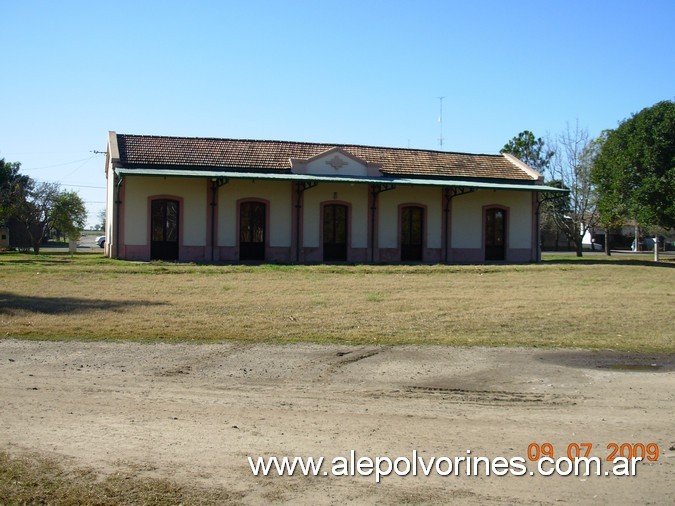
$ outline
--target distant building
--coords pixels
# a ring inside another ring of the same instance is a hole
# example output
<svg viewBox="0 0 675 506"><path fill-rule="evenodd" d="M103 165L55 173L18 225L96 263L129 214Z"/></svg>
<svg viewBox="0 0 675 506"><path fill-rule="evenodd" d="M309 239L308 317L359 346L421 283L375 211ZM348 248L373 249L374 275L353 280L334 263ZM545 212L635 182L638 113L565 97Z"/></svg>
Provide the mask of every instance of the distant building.
<svg viewBox="0 0 675 506"><path fill-rule="evenodd" d="M320 263L325 262L375 263L428 262L529 262L539 260L537 207L540 192L565 191L545 186L541 175L511 155L482 155L351 145L255 140L167 137L109 133L106 161L107 193L106 252L110 257L134 260L162 259L175 261Z"/></svg>

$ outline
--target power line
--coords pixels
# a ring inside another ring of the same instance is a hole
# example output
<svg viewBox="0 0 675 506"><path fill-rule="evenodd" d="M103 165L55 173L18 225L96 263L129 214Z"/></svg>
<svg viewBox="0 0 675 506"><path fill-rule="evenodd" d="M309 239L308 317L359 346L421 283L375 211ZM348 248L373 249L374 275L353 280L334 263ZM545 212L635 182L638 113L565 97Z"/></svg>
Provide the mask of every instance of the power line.
<svg viewBox="0 0 675 506"><path fill-rule="evenodd" d="M106 187L95 186L87 185L79 185L63 183L56 183L62 186L74 187L81 188L87 188L102 189L106 189Z"/></svg>
<svg viewBox="0 0 675 506"><path fill-rule="evenodd" d="M83 162L70 172L64 176L59 179L62 180L67 178L76 172L84 166L89 160L94 158L97 155L93 155L93 156Z"/></svg>
<svg viewBox="0 0 675 506"><path fill-rule="evenodd" d="M35 180L36 182L41 183L43 182L48 183L55 184L61 186L73 187L78 188L85 188L102 189L106 189L106 187L87 185L70 184L66 183L57 182L49 181L45 181Z"/></svg>
<svg viewBox="0 0 675 506"><path fill-rule="evenodd" d="M37 167L29 168L25 168L21 167L20 171L27 171L40 170L64 166L73 164L81 162L85 162L91 160L97 156L95 155L89 157L72 161L62 163L53 165Z"/></svg>

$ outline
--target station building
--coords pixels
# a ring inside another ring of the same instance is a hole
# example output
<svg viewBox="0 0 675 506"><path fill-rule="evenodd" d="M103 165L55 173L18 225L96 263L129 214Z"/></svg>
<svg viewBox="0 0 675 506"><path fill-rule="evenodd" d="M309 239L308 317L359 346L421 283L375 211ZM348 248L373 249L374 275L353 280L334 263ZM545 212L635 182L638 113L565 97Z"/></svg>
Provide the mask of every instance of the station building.
<svg viewBox="0 0 675 506"><path fill-rule="evenodd" d="M106 227L106 253L109 257L132 260L163 260L184 262L379 263L446 263L531 262L540 260L538 212L541 193L561 191L544 185L542 176L510 154L492 155L354 145L277 141L132 135L109 132L106 159L107 194Z"/></svg>

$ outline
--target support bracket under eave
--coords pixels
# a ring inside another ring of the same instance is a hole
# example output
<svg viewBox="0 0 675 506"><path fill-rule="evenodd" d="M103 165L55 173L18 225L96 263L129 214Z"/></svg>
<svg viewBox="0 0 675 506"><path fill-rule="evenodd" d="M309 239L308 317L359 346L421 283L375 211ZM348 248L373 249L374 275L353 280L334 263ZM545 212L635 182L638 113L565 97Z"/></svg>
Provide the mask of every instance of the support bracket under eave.
<svg viewBox="0 0 675 506"><path fill-rule="evenodd" d="M216 194L218 189L229 182L229 178L225 177L221 177L217 178L211 178L211 188L212 192L211 207L216 207Z"/></svg>
<svg viewBox="0 0 675 506"><path fill-rule="evenodd" d="M229 183L230 179L227 177L219 177L212 179L212 180L218 188L228 183Z"/></svg>
<svg viewBox="0 0 675 506"><path fill-rule="evenodd" d="M309 182L305 181L296 183L296 189L297 195L296 208L300 209L301 205L300 201L305 191L318 186L319 182Z"/></svg>
<svg viewBox="0 0 675 506"><path fill-rule="evenodd" d="M371 185L371 192L374 197L375 197L381 193L388 191L393 190L396 188L396 184L385 183L381 183L383 184L377 184Z"/></svg>
<svg viewBox="0 0 675 506"><path fill-rule="evenodd" d="M318 182L314 182L302 181L304 182L300 182L296 183L296 190L301 193L305 191L314 187L318 186Z"/></svg>
<svg viewBox="0 0 675 506"><path fill-rule="evenodd" d="M443 187L444 208L445 236L443 248L444 252L444 262L448 264L449 256L449 251L450 247L449 242L449 224L450 202L455 197L472 193L476 191L476 188L453 187Z"/></svg>
<svg viewBox="0 0 675 506"><path fill-rule="evenodd" d="M446 208L452 198L463 195L475 192L477 190L474 188L450 187L445 187L443 190L444 199L446 204Z"/></svg>

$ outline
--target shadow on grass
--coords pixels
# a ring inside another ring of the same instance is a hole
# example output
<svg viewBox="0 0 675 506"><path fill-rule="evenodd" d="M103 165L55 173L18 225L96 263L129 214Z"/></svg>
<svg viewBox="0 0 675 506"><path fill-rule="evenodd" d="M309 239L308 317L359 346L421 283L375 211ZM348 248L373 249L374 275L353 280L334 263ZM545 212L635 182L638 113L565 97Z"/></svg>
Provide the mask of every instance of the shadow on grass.
<svg viewBox="0 0 675 506"><path fill-rule="evenodd" d="M47 297L15 295L9 292L0 292L0 314L10 314L18 310L47 314L72 314L85 313L93 311L118 310L136 306L150 306L165 305L161 302L138 300L129 300L123 301L99 299L88 299L68 297Z"/></svg>
<svg viewBox="0 0 675 506"><path fill-rule="evenodd" d="M86 254L77 254L73 255L68 253L50 253L48 254L41 254L36 256L20 255L8 255L0 254L0 265L9 266L28 266L41 267L49 265L53 265L57 266L68 265L76 263L99 264L105 263L108 259L102 255Z"/></svg>
<svg viewBox="0 0 675 506"><path fill-rule="evenodd" d="M42 266L49 264L54 264L63 265L67 263L71 263L75 260L70 259L72 258L61 257L57 259L46 257L36 257L33 259L9 259L4 265L33 265L37 267Z"/></svg>
<svg viewBox="0 0 675 506"><path fill-rule="evenodd" d="M638 266L660 268L675 268L675 261L670 260L657 262L646 260L622 259L604 259L582 258L572 257L568 259L565 258L547 259L542 260L542 264L547 265L601 265L605 266L609 265L626 266Z"/></svg>

